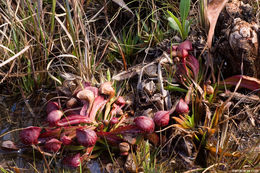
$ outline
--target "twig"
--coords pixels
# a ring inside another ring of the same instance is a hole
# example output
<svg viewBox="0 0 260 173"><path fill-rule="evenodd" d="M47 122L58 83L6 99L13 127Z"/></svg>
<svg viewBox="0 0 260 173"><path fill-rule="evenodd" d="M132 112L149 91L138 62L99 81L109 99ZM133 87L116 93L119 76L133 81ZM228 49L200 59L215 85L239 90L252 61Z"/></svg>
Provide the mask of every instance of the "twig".
<svg viewBox="0 0 260 173"><path fill-rule="evenodd" d="M26 46L25 48L10 58L0 64L0 68L5 65L12 61L21 55L30 48L30 46Z"/></svg>
<svg viewBox="0 0 260 173"><path fill-rule="evenodd" d="M218 164L214 164L205 169L202 173L204 173L211 169L212 168L213 168L217 166L226 166L226 164L220 163L216 163Z"/></svg>
<svg viewBox="0 0 260 173"><path fill-rule="evenodd" d="M0 138L1 138L8 134L13 132L18 131L25 129L26 128L21 128L17 129L14 129L5 133L1 134L0 133Z"/></svg>
<svg viewBox="0 0 260 173"><path fill-rule="evenodd" d="M38 145L36 145L37 150L42 154L44 161L47 167L49 173L51 173L51 171L48 163L43 151L42 151Z"/></svg>
<svg viewBox="0 0 260 173"><path fill-rule="evenodd" d="M172 105L171 106L171 101L169 93L169 91L166 91L164 88L163 84L163 80L161 68L161 65L163 61L163 59L161 59L158 64L158 81L160 88L161 93L164 99L164 103L166 104L166 108L169 110L170 109Z"/></svg>

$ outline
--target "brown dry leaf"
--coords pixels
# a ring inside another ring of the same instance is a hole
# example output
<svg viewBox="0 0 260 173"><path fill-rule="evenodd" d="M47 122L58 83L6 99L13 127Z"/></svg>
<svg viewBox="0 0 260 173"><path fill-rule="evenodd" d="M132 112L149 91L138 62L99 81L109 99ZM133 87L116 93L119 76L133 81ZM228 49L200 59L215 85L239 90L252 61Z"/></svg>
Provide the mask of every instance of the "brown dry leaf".
<svg viewBox="0 0 260 173"><path fill-rule="evenodd" d="M212 0L208 3L207 8L204 9L204 11L206 10L205 14L210 26L209 27L207 42L209 48L211 48L212 44L212 39L214 35L214 32L217 21L220 13L224 7L228 0Z"/></svg>
<svg viewBox="0 0 260 173"><path fill-rule="evenodd" d="M111 0L120 6L121 7L125 9L133 15L134 15L134 14L130 8L128 8L128 7L123 0Z"/></svg>
<svg viewBox="0 0 260 173"><path fill-rule="evenodd" d="M147 134L146 137L148 140L156 146L158 145L159 141L159 136L155 133L150 133L152 134Z"/></svg>
<svg viewBox="0 0 260 173"><path fill-rule="evenodd" d="M206 147L209 151L211 154L216 155L216 154L221 155L222 154L227 157L233 157L231 156L235 157L239 157L242 155L238 152L234 153L226 152L225 150L224 152L222 148L218 148L218 149L214 146L206 146Z"/></svg>
<svg viewBox="0 0 260 173"><path fill-rule="evenodd" d="M25 172L25 170L22 171L20 168L14 167L10 167L15 171L13 172L18 173Z"/></svg>
<svg viewBox="0 0 260 173"><path fill-rule="evenodd" d="M135 145L137 140L136 139L136 138L129 134L128 135L124 135L123 137L124 141L125 141L132 145Z"/></svg>
<svg viewBox="0 0 260 173"><path fill-rule="evenodd" d="M260 80L256 78L248 76L242 75L234 75L236 76L232 76L226 79L224 80L226 81L221 82L221 84L225 84L232 85L236 86L241 78L242 78L241 82L239 87L248 88L246 89L255 90L259 90L260 88Z"/></svg>
<svg viewBox="0 0 260 173"><path fill-rule="evenodd" d="M129 154L127 158L124 166L127 171L132 173L137 172L137 166L135 162L132 154Z"/></svg>
<svg viewBox="0 0 260 173"><path fill-rule="evenodd" d="M117 81L124 80L131 78L137 74L137 72L141 71L140 70L136 68L131 68L126 71L124 71L112 77L112 79Z"/></svg>

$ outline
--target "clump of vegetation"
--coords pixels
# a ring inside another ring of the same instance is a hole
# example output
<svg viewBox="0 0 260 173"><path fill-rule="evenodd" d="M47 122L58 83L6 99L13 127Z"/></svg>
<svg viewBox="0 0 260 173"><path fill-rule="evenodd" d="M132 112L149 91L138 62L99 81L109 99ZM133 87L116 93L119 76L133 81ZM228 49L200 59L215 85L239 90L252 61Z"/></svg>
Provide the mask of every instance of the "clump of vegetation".
<svg viewBox="0 0 260 173"><path fill-rule="evenodd" d="M135 118L133 122L129 121L129 117L122 109L126 103L122 96L115 97L115 91L109 81L101 84L99 88L92 86L88 83L84 82L74 90L72 95L66 100L61 99L57 102L49 101L46 106L47 120L47 125L42 124L42 127L31 126L26 128L21 131L20 136L21 142L26 146L34 145L40 152L44 151L49 153L56 154L56 160L59 156L64 157L63 163L71 167L77 167L84 163L82 162L90 158L93 150L96 153L100 153L113 145L113 151L120 153L120 155L126 156L129 154L131 145L136 145L139 141L133 142L130 144L124 140L125 136L132 136L132 138L139 138L154 131L154 123L152 119L146 116L142 116ZM61 150L64 152L60 155Z"/></svg>
<svg viewBox="0 0 260 173"><path fill-rule="evenodd" d="M190 6L190 0L185 0L187 1L182 0L181 2L180 0L180 8L179 6L180 12L180 20L173 14L169 11L167 11L169 15L168 19L169 23L169 24L174 30L178 31L183 41L184 40L187 38L190 31L190 29L191 21L187 20L188 14L189 16Z"/></svg>

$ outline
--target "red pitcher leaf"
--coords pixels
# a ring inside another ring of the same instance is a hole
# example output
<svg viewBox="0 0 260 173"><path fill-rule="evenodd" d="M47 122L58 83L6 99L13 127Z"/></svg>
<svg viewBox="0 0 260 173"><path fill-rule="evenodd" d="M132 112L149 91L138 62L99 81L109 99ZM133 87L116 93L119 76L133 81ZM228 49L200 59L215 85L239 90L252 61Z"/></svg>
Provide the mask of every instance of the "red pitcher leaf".
<svg viewBox="0 0 260 173"><path fill-rule="evenodd" d="M153 119L147 116L138 116L140 117L136 117L134 120L136 126L141 130L147 133L152 133L154 131L155 125Z"/></svg>
<svg viewBox="0 0 260 173"><path fill-rule="evenodd" d="M207 6L204 10L206 10L207 11L203 13L207 15L204 17L208 18L205 20L208 21L210 26L209 27L207 42L209 48L211 48L212 44L212 41L214 34L215 27L220 13L224 7L228 0L212 0ZM204 6L205 8L205 3ZM206 2L205 0L204 2Z"/></svg>
<svg viewBox="0 0 260 173"><path fill-rule="evenodd" d="M63 163L68 166L71 167L75 168L79 166L80 166L81 162L81 158L80 153L77 154L72 156L68 156L63 159Z"/></svg>
<svg viewBox="0 0 260 173"><path fill-rule="evenodd" d="M129 133L131 134L142 133L144 132L137 127L138 126L132 125L126 125L128 126L123 126L119 127L109 133L118 134L125 134Z"/></svg>
<svg viewBox="0 0 260 173"><path fill-rule="evenodd" d="M82 160L85 160L89 158L94 148L94 146L90 147L88 147L85 149L85 153L81 156Z"/></svg>
<svg viewBox="0 0 260 173"><path fill-rule="evenodd" d="M119 145L117 144L123 141L122 138L119 137L115 135L110 135L103 137L106 139L109 144L114 145Z"/></svg>
<svg viewBox="0 0 260 173"><path fill-rule="evenodd" d="M163 127L168 125L170 119L170 115L169 111L157 111L154 116L154 119L153 119L155 123L158 127Z"/></svg>
<svg viewBox="0 0 260 173"><path fill-rule="evenodd" d="M55 138L53 138L49 140L45 143L44 148L48 151L52 152L56 152L59 151L59 150L61 147L62 142Z"/></svg>
<svg viewBox="0 0 260 173"><path fill-rule="evenodd" d="M134 134L145 133L136 126L134 125L126 125L128 126L123 126L119 127L112 131L108 132L102 132L104 131L97 132L97 135L101 137L113 135L121 135L130 134Z"/></svg>
<svg viewBox="0 0 260 173"><path fill-rule="evenodd" d="M68 116L64 118L57 123L57 126L61 127L68 126L76 124L85 123L91 123L94 121L91 121L88 117L80 115L72 115Z"/></svg>
<svg viewBox="0 0 260 173"><path fill-rule="evenodd" d="M40 127L30 126L22 130L20 134L20 138L23 144L29 145L36 144L38 143L38 139L40 135L40 133L42 129Z"/></svg>
<svg viewBox="0 0 260 173"><path fill-rule="evenodd" d="M64 135L60 138L60 139L64 146L65 145L69 145L73 142L71 137Z"/></svg>
<svg viewBox="0 0 260 173"><path fill-rule="evenodd" d="M242 79L240 86L241 87L246 88L252 90L256 90L260 89L260 80L253 77L251 77L243 75L237 75L230 77L226 79L222 82L220 83L223 84L227 84L236 86L240 79L241 77Z"/></svg>
<svg viewBox="0 0 260 173"><path fill-rule="evenodd" d="M177 64L177 69L175 74L176 78L179 82L185 86L187 86L187 79L189 75L188 76L188 72L186 64L187 63L183 64L185 63L181 63Z"/></svg>
<svg viewBox="0 0 260 173"><path fill-rule="evenodd" d="M93 102L95 97L95 96L94 92L86 88L82 90L77 93L77 98L80 99L83 103L87 103L85 102L89 103L90 106Z"/></svg>
<svg viewBox="0 0 260 173"><path fill-rule="evenodd" d="M80 144L86 147L91 147L95 145L98 138L96 132L93 130L85 128L79 128L76 130L76 134L77 140L79 143Z"/></svg>
<svg viewBox="0 0 260 173"><path fill-rule="evenodd" d="M189 51L193 50L192 43L191 41L187 40L183 41L185 42L180 43L177 49L181 52L184 50Z"/></svg>
<svg viewBox="0 0 260 173"><path fill-rule="evenodd" d="M45 128L45 132L41 133L39 137L42 138L54 137L58 137L60 134L62 129L60 128L52 129L54 128Z"/></svg>
<svg viewBox="0 0 260 173"><path fill-rule="evenodd" d="M78 126L66 126L61 128L64 130L64 134L66 135L73 136L75 132L75 136L76 134L76 129L80 127ZM88 128L93 130L97 127L91 126L86 125L84 126L79 126L83 128Z"/></svg>
<svg viewBox="0 0 260 173"><path fill-rule="evenodd" d="M84 88L92 86L91 85L91 83L89 82L83 81L82 84Z"/></svg>
<svg viewBox="0 0 260 173"><path fill-rule="evenodd" d="M108 136L112 134L111 132L107 132L100 131L96 132L97 136L100 137Z"/></svg>
<svg viewBox="0 0 260 173"><path fill-rule="evenodd" d="M109 132L104 132L100 131L102 132L96 132L98 137L103 138L105 138L109 143L113 145L118 145L121 141L122 143L122 138L113 133Z"/></svg>
<svg viewBox="0 0 260 173"><path fill-rule="evenodd" d="M98 95L98 90L100 90L96 87L90 86L88 86L84 88L93 92L95 97L99 96Z"/></svg>
<svg viewBox="0 0 260 173"><path fill-rule="evenodd" d="M119 123L119 119L117 117L113 117L112 119L111 117L110 124L113 125L118 124Z"/></svg>
<svg viewBox="0 0 260 173"><path fill-rule="evenodd" d="M48 114L54 110L59 110L59 104L57 102L49 101L46 106L46 110L47 114Z"/></svg>
<svg viewBox="0 0 260 173"><path fill-rule="evenodd" d="M93 92L95 97L98 95L98 88L90 86L91 85L85 85L83 84L84 89L83 87L82 89L82 86L78 86L75 90L74 89L73 96L76 96L78 93L79 92L83 90L89 90Z"/></svg>
<svg viewBox="0 0 260 173"><path fill-rule="evenodd" d="M111 111L110 112L111 117L114 117L116 115L122 115L123 114L123 110L122 109L121 110L122 106L120 106L114 103L112 107L113 107Z"/></svg>
<svg viewBox="0 0 260 173"><path fill-rule="evenodd" d="M126 103L126 102L124 98L125 97L119 96L116 101L116 104L121 106L122 108Z"/></svg>
<svg viewBox="0 0 260 173"><path fill-rule="evenodd" d="M189 107L187 103L181 98L177 104L176 107L176 109L175 109L177 113L181 114L185 114L189 112Z"/></svg>
<svg viewBox="0 0 260 173"><path fill-rule="evenodd" d="M123 97L119 96L115 102L112 107L112 110L110 112L111 117L113 117L115 115L122 115L123 111L122 112L122 108L126 103Z"/></svg>
<svg viewBox="0 0 260 173"><path fill-rule="evenodd" d="M80 111L80 115L84 116L88 116L89 103L85 103L81 109Z"/></svg>
<svg viewBox="0 0 260 173"><path fill-rule="evenodd" d="M80 115L80 110L81 112L82 107L76 107L78 108L70 109L66 109L66 108L62 110L64 110L64 114L67 116L72 115Z"/></svg>
<svg viewBox="0 0 260 173"><path fill-rule="evenodd" d="M50 112L47 117L47 120L50 126L55 126L61 118L63 116L63 112L59 110L54 110Z"/></svg>
<svg viewBox="0 0 260 173"><path fill-rule="evenodd" d="M90 119L85 116L81 115L70 115L68 116L67 116L60 120L59 123L62 123L73 120L88 120Z"/></svg>
<svg viewBox="0 0 260 173"><path fill-rule="evenodd" d="M194 79L196 79L198 77L199 69L199 62L193 55L189 55L186 59L186 62L187 64L190 68L192 70Z"/></svg>
<svg viewBox="0 0 260 173"><path fill-rule="evenodd" d="M99 92L102 94L111 96L110 97L110 98L114 97L115 93L115 91L113 87L111 82L105 82L103 83L102 83L99 89Z"/></svg>
<svg viewBox="0 0 260 173"><path fill-rule="evenodd" d="M69 127L64 127L63 130L64 130L62 134L60 136L60 141L65 145L71 145L69 144L73 143L73 138L77 137L76 136L76 129L79 127L75 126L67 126ZM72 128L67 128L70 127Z"/></svg>
<svg viewBox="0 0 260 173"><path fill-rule="evenodd" d="M100 109L102 109L107 102L103 96L97 96L95 99L94 103L93 104L90 112L89 119L92 121L94 121L97 113Z"/></svg>

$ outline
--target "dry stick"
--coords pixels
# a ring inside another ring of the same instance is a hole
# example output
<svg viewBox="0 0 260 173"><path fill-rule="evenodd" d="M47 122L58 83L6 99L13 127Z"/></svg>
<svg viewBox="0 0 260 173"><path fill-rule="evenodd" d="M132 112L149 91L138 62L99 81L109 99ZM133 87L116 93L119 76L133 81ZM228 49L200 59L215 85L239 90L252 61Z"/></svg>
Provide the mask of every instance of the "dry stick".
<svg viewBox="0 0 260 173"><path fill-rule="evenodd" d="M107 10L107 5L106 5L104 9L105 17L107 24L108 27L113 37L116 42L118 47L123 60L124 68L126 71L127 69L127 64L125 58L125 56L119 43L110 25L110 23L108 19ZM106 0L105 0L105 4L107 4L106 2Z"/></svg>
<svg viewBox="0 0 260 173"><path fill-rule="evenodd" d="M158 82L160 85L160 90L162 95L164 99L165 105L166 103L167 110L169 110L172 106L171 100L170 98L169 91L166 91L164 88L163 84L163 80L161 68L161 63L162 63L164 59L161 59L158 64ZM167 53L166 55L165 51L163 55L167 58Z"/></svg>
<svg viewBox="0 0 260 173"><path fill-rule="evenodd" d="M203 168L197 168L187 171L183 172L185 173L191 173L201 171L205 169Z"/></svg>
<svg viewBox="0 0 260 173"><path fill-rule="evenodd" d="M12 61L21 55L30 48L30 46L26 46L25 48L10 58L0 64L0 68L5 65Z"/></svg>
<svg viewBox="0 0 260 173"><path fill-rule="evenodd" d="M10 74L9 71L7 74L5 73L0 72L0 76L4 76L9 75L6 77L11 78L24 77L29 75L32 74L34 73L32 72L25 73L13 74L14 73ZM36 75L38 73L45 73L48 71L44 70L42 71L35 71ZM4 81L2 80L0 83L1 83ZM10 70L12 68L11 66Z"/></svg>
<svg viewBox="0 0 260 173"><path fill-rule="evenodd" d="M36 147L38 150L42 155L45 163L47 167L49 173L51 173L51 171L48 163L44 153L38 145L36 145Z"/></svg>
<svg viewBox="0 0 260 173"><path fill-rule="evenodd" d="M14 129L2 134L0 134L0 138L1 138L10 133L22 130L26 129L24 128L20 128L18 129Z"/></svg>
<svg viewBox="0 0 260 173"><path fill-rule="evenodd" d="M212 168L216 167L217 166L221 165L226 167L227 165L223 163L216 163L218 164L214 164L205 169L202 173L205 173Z"/></svg>

